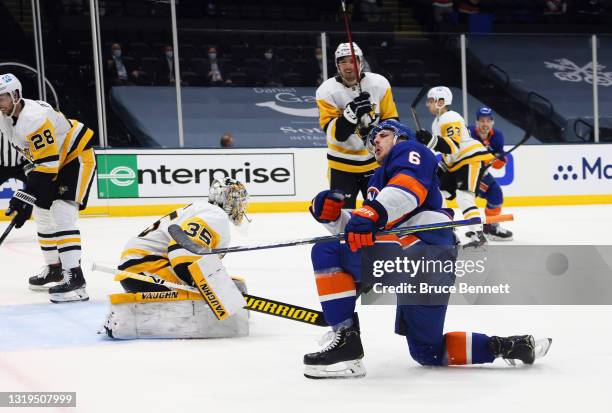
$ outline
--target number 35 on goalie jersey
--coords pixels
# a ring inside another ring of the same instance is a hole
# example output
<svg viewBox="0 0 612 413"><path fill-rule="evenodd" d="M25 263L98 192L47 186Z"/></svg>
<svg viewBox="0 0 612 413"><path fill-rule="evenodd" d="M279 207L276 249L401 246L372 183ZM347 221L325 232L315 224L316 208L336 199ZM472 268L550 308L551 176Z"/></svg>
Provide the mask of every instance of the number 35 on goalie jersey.
<svg viewBox="0 0 612 413"><path fill-rule="evenodd" d="M178 224L194 242L201 246L214 249L230 246L230 230L228 216L222 209L209 203L194 203L183 208L175 210L161 218L128 242L122 254L119 269L131 272L149 272L169 281L182 283L180 275L186 271L186 267L201 258L201 257L182 248L172 238L168 232L169 225Z"/></svg>

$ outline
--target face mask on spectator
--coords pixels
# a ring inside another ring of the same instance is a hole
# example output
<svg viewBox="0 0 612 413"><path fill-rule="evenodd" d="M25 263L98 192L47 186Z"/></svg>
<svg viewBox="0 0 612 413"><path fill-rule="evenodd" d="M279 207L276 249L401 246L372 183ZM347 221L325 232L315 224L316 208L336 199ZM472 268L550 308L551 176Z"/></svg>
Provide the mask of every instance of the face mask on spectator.
<svg viewBox="0 0 612 413"><path fill-rule="evenodd" d="M122 53L122 50L120 49L114 49L112 52L114 57L121 57Z"/></svg>
<svg viewBox="0 0 612 413"><path fill-rule="evenodd" d="M213 60L216 59L217 55L218 54L214 52L210 52L208 55L209 59Z"/></svg>
<svg viewBox="0 0 612 413"><path fill-rule="evenodd" d="M273 56L273 53L271 52L266 52L265 54L264 52L264 56L267 60L271 60Z"/></svg>
<svg viewBox="0 0 612 413"><path fill-rule="evenodd" d="M322 54L316 54L315 56L318 61L321 61L322 59Z"/></svg>
<svg viewBox="0 0 612 413"><path fill-rule="evenodd" d="M165 54L168 59L172 59L173 57L173 51L166 51Z"/></svg>

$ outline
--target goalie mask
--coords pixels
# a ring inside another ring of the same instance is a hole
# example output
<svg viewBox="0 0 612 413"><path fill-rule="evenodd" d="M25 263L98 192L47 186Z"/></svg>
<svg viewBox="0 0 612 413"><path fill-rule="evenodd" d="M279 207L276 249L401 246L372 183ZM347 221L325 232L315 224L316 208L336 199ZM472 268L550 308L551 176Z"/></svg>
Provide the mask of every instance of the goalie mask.
<svg viewBox="0 0 612 413"><path fill-rule="evenodd" d="M365 144L366 148L370 154L374 155L375 148L374 141L378 133L382 130L390 130L394 135L394 145L396 144L398 139L408 140L412 139L416 139L414 132L408 127L398 121L393 119L383 121L376 126L371 129L366 139Z"/></svg>
<svg viewBox="0 0 612 413"><path fill-rule="evenodd" d="M239 226L244 218L248 203L248 194L245 186L239 181L229 178L222 178L220 179L215 179L212 183L209 190L209 202L222 208L228 215L234 225Z"/></svg>

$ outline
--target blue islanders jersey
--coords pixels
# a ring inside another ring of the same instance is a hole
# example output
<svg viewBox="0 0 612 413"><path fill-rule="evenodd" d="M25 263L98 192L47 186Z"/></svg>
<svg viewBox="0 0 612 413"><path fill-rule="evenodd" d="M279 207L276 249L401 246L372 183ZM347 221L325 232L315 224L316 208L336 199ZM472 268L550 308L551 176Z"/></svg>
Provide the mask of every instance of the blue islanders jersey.
<svg viewBox="0 0 612 413"><path fill-rule="evenodd" d="M481 142L486 146L496 155L500 154L504 152L503 145L504 147L504 136L502 132L493 128L492 127L487 138L482 140L476 129L475 125L468 127L468 129L472 137L473 138Z"/></svg>
<svg viewBox="0 0 612 413"><path fill-rule="evenodd" d="M411 140L398 143L393 147L385 160L370 179L367 197L370 201L376 199L387 210L388 218L385 229L397 227L403 224L409 225L448 221L452 220L452 212L442 208L443 201L439 188L439 181L437 176L438 162L433 152L417 141ZM430 235L449 235L448 231L436 234L437 230L418 233L417 237L425 241Z"/></svg>

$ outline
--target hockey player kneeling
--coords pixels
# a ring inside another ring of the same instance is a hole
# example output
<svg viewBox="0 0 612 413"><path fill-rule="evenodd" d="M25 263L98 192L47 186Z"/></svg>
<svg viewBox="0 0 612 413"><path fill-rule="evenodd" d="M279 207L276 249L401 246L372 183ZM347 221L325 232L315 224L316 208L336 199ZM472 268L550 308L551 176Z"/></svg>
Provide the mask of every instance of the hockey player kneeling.
<svg viewBox="0 0 612 413"><path fill-rule="evenodd" d="M317 288L325 319L332 328L330 343L323 350L304 355L305 375L308 379L362 377L367 373L363 364L364 351L360 336L360 327L355 311L357 294L361 286L361 248L373 246L376 240L398 243L405 250L427 246L447 246L453 248L456 242L451 228L420 232L401 237L376 234L380 230L423 224L446 222L453 220L448 210L443 209L437 174L437 163L434 154L424 145L417 141L412 131L397 121L386 120L371 130L365 145L373 153L380 166L370 179L367 199L362 208L350 212L342 209L344 201L342 192L331 190L323 191L314 198L310 210L314 218L326 226L334 235L344 231L345 242L336 241L315 244L311 253ZM396 313L396 333L405 336L411 356L418 364L436 366L490 363L500 356L513 365L517 359L526 364L532 364L536 358L545 355L550 346L551 339L537 341L530 335L503 337L470 332L443 332L447 305L411 305L399 304Z"/></svg>
<svg viewBox="0 0 612 413"><path fill-rule="evenodd" d="M196 244L212 249L226 247L230 242L230 221L237 226L241 224L247 205L248 196L245 186L237 180L225 178L213 182L210 188L208 203L195 203L174 211L158 220L150 227L128 242L122 253L118 269L130 273L152 274L167 281L197 287L201 294L178 290L172 290L164 286L127 278L120 281L126 293L110 295L111 309L104 327L109 337L120 339L149 338L207 338L248 336L248 315L242 293L247 293L245 281L230 277L217 255L200 256L187 251L174 241L168 232L169 225L177 223Z"/></svg>

